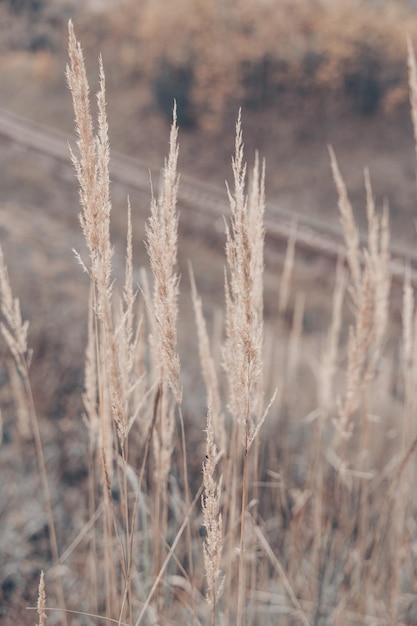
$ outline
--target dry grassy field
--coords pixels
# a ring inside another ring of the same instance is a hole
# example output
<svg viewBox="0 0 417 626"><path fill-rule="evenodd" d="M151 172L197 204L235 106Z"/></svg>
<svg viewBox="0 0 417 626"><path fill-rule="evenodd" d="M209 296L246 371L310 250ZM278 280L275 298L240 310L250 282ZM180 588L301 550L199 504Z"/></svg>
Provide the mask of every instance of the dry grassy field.
<svg viewBox="0 0 417 626"><path fill-rule="evenodd" d="M238 10L223 3L178 1L162 14L161 2L123 3L124 11L115 12L114 3L71 4L80 26L70 27L66 93L58 86L60 37L68 38L50 2L4 3L0 10L9 29L1 39L19 76L39 72L37 80L27 86L36 120L69 129L75 117L76 138L72 169L3 139L0 202L1 407L0 486L0 623L73 625L114 624L269 624L360 625L417 624L416 427L417 322L414 269L405 263L403 281L394 285L390 262L392 242L411 251L414 239L415 171L417 136L417 71L411 42L415 40L412 6L382 2L377 14L371 3L358 3L355 23L347 4L279 2L280 21L273 3L241 1ZM298 254L296 230L282 249L265 240L265 185L276 199L286 198L307 213L314 204L317 218L341 226L344 242L338 262ZM205 232L194 230L184 219L178 199L182 164L187 172L216 184L220 175L229 182L223 192L229 206L223 225L204 223ZM148 195L112 182L109 174L110 146L147 156L153 169L165 159L159 181L150 181ZM365 171L353 145L373 135L372 154L393 137L394 128L382 139L382 126L396 123L400 139L390 155L378 154L376 176ZM289 159L268 185L263 158L252 149L257 139L269 158L280 131ZM324 156L312 163L327 118L329 134L336 127L335 149L322 145ZM24 99L14 106L12 91L0 95L0 104L26 114ZM27 19L32 50L18 49L19 33ZM295 123L294 107L304 101L302 126ZM343 142L346 115L348 129L363 133ZM136 135L134 130L141 112L147 125ZM97 64L97 45L103 45L103 60ZM41 108L46 89L55 95ZM0 76L12 81L3 61ZM275 127L274 106L283 118ZM301 195L288 192L297 181ZM295 153L289 148L299 132ZM328 182L322 177L326 159Z"/></svg>

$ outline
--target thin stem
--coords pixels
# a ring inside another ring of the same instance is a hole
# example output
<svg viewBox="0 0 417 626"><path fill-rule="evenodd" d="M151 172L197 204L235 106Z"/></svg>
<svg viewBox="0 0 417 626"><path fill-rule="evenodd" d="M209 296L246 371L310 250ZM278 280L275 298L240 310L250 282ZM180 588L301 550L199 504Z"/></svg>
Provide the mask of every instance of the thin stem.
<svg viewBox="0 0 417 626"><path fill-rule="evenodd" d="M48 523L49 537L53 562L55 566L59 566L59 556L57 538L51 500L50 490L47 475L40 430L34 403L32 391L26 361L20 369L23 379L25 393L28 400L30 417L31 421L41 481L45 503L47 513ZM65 599L61 577L58 577L58 597L60 606L65 610ZM68 624L66 616L64 612L63 617L64 626Z"/></svg>
<svg viewBox="0 0 417 626"><path fill-rule="evenodd" d="M238 599L237 626L241 626L245 599L246 575L245 548L245 517L247 498L248 484L247 486L249 439L249 409L250 411L249 400L250 393L249 384L249 362L248 364L247 388L246 393L246 413L244 421L244 436L243 447L244 449L241 506L240 542L238 581Z"/></svg>

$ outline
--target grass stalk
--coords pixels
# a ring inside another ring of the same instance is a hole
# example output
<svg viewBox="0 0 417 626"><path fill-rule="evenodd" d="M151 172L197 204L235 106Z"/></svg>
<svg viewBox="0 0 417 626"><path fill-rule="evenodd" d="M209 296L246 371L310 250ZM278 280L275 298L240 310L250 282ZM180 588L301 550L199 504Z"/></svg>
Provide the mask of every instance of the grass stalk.
<svg viewBox="0 0 417 626"><path fill-rule="evenodd" d="M29 366L31 355L27 345L28 322L22 322L19 299L14 299L9 279L7 268L5 264L2 250L0 247L0 298L1 310L4 320L0 325L1 332L14 359L17 370L22 381L25 401L29 415L35 447L48 523L49 539L53 563L57 568L59 564L59 552L49 484L47 474L41 434L33 397L29 373ZM58 576L58 600L61 607L65 609L65 597L61 577ZM64 613L63 618L64 626L68 623Z"/></svg>
<svg viewBox="0 0 417 626"><path fill-rule="evenodd" d="M253 173L247 178L240 114L236 125L235 153L232 162L233 186L227 188L231 214L226 223L226 252L224 337L214 333L222 358L214 358L195 278L189 270L201 370L207 401L204 442L193 419L193 447L204 478L193 499L190 485L199 484L193 471L187 420L202 413L182 393L196 379L184 369L181 384L177 329L179 318L178 229L178 131L175 105L168 152L157 197L153 197L145 237L150 266L149 282L143 273L138 295L134 290L133 221L128 200L125 276L119 295L113 277L110 217L109 145L106 112L104 70L100 60L97 122L93 122L83 55L70 23L70 63L66 74L73 97L78 143L73 158L80 189L80 223L87 246L87 261L80 258L91 283L83 401L88 444L88 478L82 485L86 511L80 511L81 526L60 557L41 435L29 376L30 354L18 301L13 298L4 261L0 250L1 331L14 360L11 380L26 410L16 427L19 452L24 452L27 423L33 434L49 534L56 584L57 602L65 623L65 604L77 603L75 576L92 592L79 600L91 606L90 619L127 626L149 623L254 624L262 621L267 609L281 624L364 623L411 623L414 615L413 554L416 533L412 465L417 446L416 430L413 420L417 403L417 324L411 270L405 270L401 344L397 348L398 320L392 320L390 308L391 280L388 208L377 211L368 170L365 174L368 239L360 235L344 181L333 150L330 154L346 248L337 265L328 332L309 332L311 299L290 291L295 259L296 225L292 229L286 251L278 301L278 323L282 338L263 309L264 193L265 168L256 154ZM272 402L265 408L265 388L274 388L277 377L286 394L270 425L263 426ZM410 96L413 121L417 127L417 72L412 45L409 41ZM42 573L38 593L38 626L44 626L47 613ZM288 301L294 302L292 326L288 331ZM268 371L265 376L264 336L267 343ZM9 443L8 424L4 424L4 447ZM224 383L217 370L219 360L226 374ZM65 563L69 583L60 576ZM202 524L206 531L203 542L198 535ZM401 368L396 367L397 353L401 353ZM64 598L63 581L70 597Z"/></svg>

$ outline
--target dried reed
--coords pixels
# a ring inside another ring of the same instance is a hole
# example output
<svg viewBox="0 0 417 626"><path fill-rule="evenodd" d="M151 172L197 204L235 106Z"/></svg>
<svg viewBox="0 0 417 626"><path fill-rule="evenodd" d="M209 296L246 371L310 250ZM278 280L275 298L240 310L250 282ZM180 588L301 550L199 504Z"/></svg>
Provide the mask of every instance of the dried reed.
<svg viewBox="0 0 417 626"><path fill-rule="evenodd" d="M204 491L202 499L203 522L207 532L204 548L204 557L207 585L206 597L211 609L211 626L214 626L216 619L216 608L223 591L224 579L221 574L220 565L221 561L223 537L222 518L220 511L220 504L222 489L222 477L217 483L214 477L218 458L214 435L214 431L211 410L211 401L209 397L207 419L206 442L206 457L203 467L203 477Z"/></svg>
<svg viewBox="0 0 417 626"><path fill-rule="evenodd" d="M81 556L91 592L88 600L96 613L119 624L164 623L256 623L266 603L274 621L308 623L414 623L413 552L415 536L412 458L417 448L415 424L417 361L417 314L409 268L404 280L401 352L401 381L387 413L395 411L396 440L385 437L385 414L375 416L390 321L390 250L388 208L378 214L368 171L365 176L368 241L362 245L347 190L333 151L329 151L346 245L346 260L341 255L336 269L330 325L316 365L317 394L305 420L298 415L305 391L298 375L308 345L303 324L305 295L296 296L291 333L280 340L271 360L288 356L280 374L290 390L264 448L257 447L268 410L264 406L263 344L264 168L257 155L247 195L240 113L237 121L232 190L228 188L231 216L226 228L225 337L222 357L228 385L228 416L194 276L190 274L202 374L207 392L206 441L201 484L190 490L177 335L179 283L177 268L178 228L178 131L175 109L159 198L153 197L146 235L152 279L143 279L139 297L134 289L132 216L128 201L125 279L119 301L113 284L110 233L109 149L103 68L101 60L97 131L90 112L89 91L81 48L70 23L68 82L72 91L79 148L73 159L80 187L81 224L89 255L88 263L80 259L91 280L83 403L88 442L89 474L84 525L59 559L58 547L41 439L29 381L28 327L13 296L1 249L0 266L1 331L15 362L15 382L32 429L39 463L54 566L67 563L80 545L87 546ZM280 315L287 309L296 235L295 226L287 247L279 301ZM410 97L414 124L417 128L417 73L412 45L409 40ZM38 626L46 624L45 585L42 571L38 594ZM383 460L375 458L373 435L383 440ZM57 588L59 607L65 609L63 586ZM203 543L197 534L202 523L207 531ZM176 416L180 421L181 435L175 436ZM147 307L147 318L142 315L143 300ZM20 428L24 432L25 417L22 412ZM343 308L350 296L350 310Z"/></svg>
<svg viewBox="0 0 417 626"><path fill-rule="evenodd" d="M238 475L242 474L242 486L240 506L240 542L238 576L237 623L241 625L243 617L246 576L245 521L248 491L249 451L265 420L267 412L263 410L262 360L263 334L263 249L264 239L263 216L265 206L264 197L264 166L260 173L258 157L255 161L252 183L254 187L248 198L245 193L246 166L243 160L243 144L240 112L236 127L235 154L232 161L234 184L233 192L228 188L231 211L231 226L226 228L226 253L229 274L225 276L226 310L226 340L224 350L224 364L229 384L229 407L233 420L232 444L234 453L231 486L236 491ZM230 526L230 536L234 536L234 513L231 509ZM239 438L243 445L240 451L238 445ZM243 466L239 467L243 452Z"/></svg>
<svg viewBox="0 0 417 626"><path fill-rule="evenodd" d="M40 576L37 605L37 611L39 620L37 626L45 626L47 617L45 610L46 606L46 595L45 588L44 573L42 569Z"/></svg>
<svg viewBox="0 0 417 626"><path fill-rule="evenodd" d="M34 403L29 373L31 354L27 344L28 322L23 322L21 314L19 300L13 297L12 291L2 250L0 246L0 302L1 312L4 320L0 325L1 332L12 355L22 383L23 402L25 403L29 415L38 463L42 486L43 496L47 514L50 546L54 565L59 566L59 556L58 543L52 506L50 490L47 474L40 428ZM65 598L61 579L59 579L58 586L59 600L61 607L65 607ZM65 614L63 620L65 626L67 622Z"/></svg>

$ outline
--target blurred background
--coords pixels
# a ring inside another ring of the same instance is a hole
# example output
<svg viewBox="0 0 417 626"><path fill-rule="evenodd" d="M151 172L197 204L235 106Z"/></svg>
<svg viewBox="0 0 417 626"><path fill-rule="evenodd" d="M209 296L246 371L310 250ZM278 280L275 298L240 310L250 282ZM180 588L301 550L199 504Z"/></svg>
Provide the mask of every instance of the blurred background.
<svg viewBox="0 0 417 626"><path fill-rule="evenodd" d="M129 155L157 173L167 152L173 100L177 101L180 130L180 172L184 178L191 177L225 193L225 180L230 181L235 128L239 107L242 111L246 158L251 166L256 149L266 158L266 190L268 202L300 216L317 219L319 224L338 226L337 198L330 170L328 144L334 147L361 228L366 228L364 169L368 165L377 203L389 202L392 238L399 249L412 253L415 245L415 153L408 98L406 36L417 42L417 12L414 1L345 0L176 0L167 4L164 0L3 0L0 4L0 108L60 132L60 142L74 141L72 102L65 78L68 19L72 19L85 54L93 100L98 87L98 57L102 54L106 75L111 151ZM57 344L55 358L69 368L84 341L76 320L85 320L85 294L79 292L83 277L73 259L71 248L83 248L77 216L79 208L77 186L71 165L41 152L47 138L40 137L37 151L4 132L0 131L0 201L1 237L14 286L39 344L37 355ZM222 306L223 226L208 223L200 236L184 237L180 261L182 273L187 274L187 258L192 258L201 288L217 304ZM123 261L127 195L131 196L135 225L135 258L138 266L145 264L144 225L149 209L149 187L142 192L113 181L113 238ZM66 333L75 333L63 350L59 320L76 322L66 324ZM61 376L55 362L48 376L40 367L40 380ZM56 382L40 395L43 403L55 394ZM79 367L63 385L80 384ZM276 268L272 269L273 290L279 284ZM66 412L64 403L53 412Z"/></svg>
<svg viewBox="0 0 417 626"><path fill-rule="evenodd" d="M1 87L0 106L72 134L71 103L64 79L68 18L72 18L86 54L93 93L97 84L97 58L101 52L106 69L109 119L113 149L130 154L157 168L166 150L166 138L174 97L177 101L181 138L181 166L183 171L222 186L233 149L234 129L238 108L242 107L248 158L257 148L267 159L269 197L301 212L318 211L333 219L334 196L328 174L327 143L333 144L338 154L354 200L362 198L362 170L368 164L379 196L389 196L393 214L403 211L414 195L408 183L413 166L406 72L406 37L416 34L416 3L403 0L360 0L332 2L325 0L237 0L233 1L177 0L168 4L162 0L84 0L3 0L0 4L1 51L0 72Z"/></svg>
<svg viewBox="0 0 417 626"><path fill-rule="evenodd" d="M413 203L414 191L410 183L414 170L406 72L406 37L417 35L416 6L411 0L341 0L336 3L326 0L176 0L168 4L162 0L26 0L3 0L0 4L1 51L0 70L0 106L70 134L73 128L71 104L65 80L67 21L72 18L85 52L94 94L97 83L97 58L101 52L106 70L109 121L113 149L130 154L153 167L159 167L166 148L173 99L177 99L181 139L181 171L223 187L234 143L234 126L238 110L242 106L248 160L256 148L267 158L269 198L302 212L317 212L335 221L333 185L329 179L327 143L334 145L354 201L363 199L362 171L369 164L378 196L389 196L397 237L403 236L409 225L397 217Z"/></svg>
<svg viewBox="0 0 417 626"><path fill-rule="evenodd" d="M417 3L410 0L78 0L0 0L0 111L8 111L59 133L60 140L74 141L72 103L65 79L68 19L72 19L85 53L92 95L98 89L98 58L101 53L105 66L111 150L134 158L158 172L167 153L173 99L177 102L180 131L180 173L225 192L224 180L230 181L236 119L241 106L246 156L250 165L257 149L266 159L266 193L271 205L338 227L337 199L329 166L328 145L333 145L361 227L366 224L363 167L369 166L378 207L388 199L393 240L399 249L412 254L415 246L416 189L414 140L409 111L407 76L407 35L417 46ZM32 378L38 415L48 418L43 428L49 468L56 476L56 485L66 485L68 494L87 475L80 427L88 283L71 250L84 251L77 215L79 207L77 186L71 164L42 153L42 137L36 150L0 128L0 238L15 295L21 299L24 318L30 320L30 343L34 350ZM9 384L12 377L3 345L0 369L0 398L3 414L3 443L0 459L1 482L0 515L7 532L0 532L0 602L5 606L21 606L35 589L44 554L41 540L46 532L31 496L38 491L35 456L27 451L24 470L17 465L16 444L23 445L25 433L14 434L19 410ZM208 225L208 230L181 234L179 263L184 291L188 292L187 261L191 258L210 323L215 326L216 312L223 302L223 238L217 224ZM129 194L133 210L136 268L146 263L143 228L149 211L149 192L115 181L112 187L116 275L123 262L126 226L126 199ZM314 278L296 271L288 316L291 320L298 282L306 294L305 322L311 333L325 325L314 307L329 308L331 289L317 268ZM278 254L266 266L266 310L272 314L275 310L283 255ZM196 352L189 330L189 299L182 310L182 353ZM17 480L32 467L34 476L22 485ZM11 608L0 614L0 620L12 617ZM26 493L29 511L21 505Z"/></svg>

